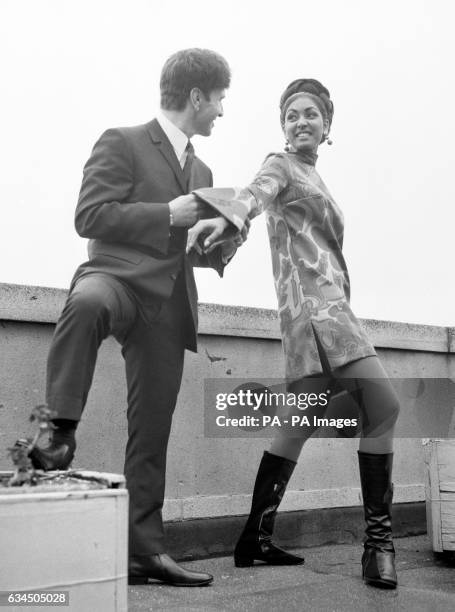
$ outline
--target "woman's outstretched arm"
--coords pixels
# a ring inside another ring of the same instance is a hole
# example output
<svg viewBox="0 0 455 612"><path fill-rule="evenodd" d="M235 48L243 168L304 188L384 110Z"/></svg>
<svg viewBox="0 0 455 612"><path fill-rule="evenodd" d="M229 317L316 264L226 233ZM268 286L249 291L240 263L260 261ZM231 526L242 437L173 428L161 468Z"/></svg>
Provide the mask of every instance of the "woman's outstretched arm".
<svg viewBox="0 0 455 612"><path fill-rule="evenodd" d="M190 229L188 236L188 243L187 252L192 248L198 249L203 238L203 250L209 249L221 240L231 238L235 232L235 228L240 231L244 229L246 220L254 218L268 207L289 184L289 175L288 160L284 154L271 154L266 159L250 185L243 189L227 188L205 188L196 190L194 194L208 204L222 216L219 217L201 220Z"/></svg>

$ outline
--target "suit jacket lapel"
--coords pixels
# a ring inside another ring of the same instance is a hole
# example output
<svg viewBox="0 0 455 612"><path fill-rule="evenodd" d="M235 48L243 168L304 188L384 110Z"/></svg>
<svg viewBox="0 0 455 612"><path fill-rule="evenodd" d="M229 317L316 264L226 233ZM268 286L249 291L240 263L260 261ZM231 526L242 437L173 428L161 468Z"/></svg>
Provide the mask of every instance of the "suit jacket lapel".
<svg viewBox="0 0 455 612"><path fill-rule="evenodd" d="M164 132L156 119L153 119L148 125L148 130L152 140L168 163L172 169L184 194L187 192L187 187L183 171L176 156L173 148Z"/></svg>

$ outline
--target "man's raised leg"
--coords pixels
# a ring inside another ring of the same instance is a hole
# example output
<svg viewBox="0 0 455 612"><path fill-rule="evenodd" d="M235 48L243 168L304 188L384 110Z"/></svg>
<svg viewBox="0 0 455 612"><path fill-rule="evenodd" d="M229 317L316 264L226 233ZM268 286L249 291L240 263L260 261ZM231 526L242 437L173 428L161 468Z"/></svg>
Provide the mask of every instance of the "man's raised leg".
<svg viewBox="0 0 455 612"><path fill-rule="evenodd" d="M115 278L99 274L93 274L82 278L77 282L68 297L54 334L48 358L46 400L49 407L56 415L53 423L58 428L54 430L51 444L46 448L34 448L30 456L35 467L48 470L57 469L66 469L72 461L76 445L74 434L84 408L92 381L99 347L102 341L119 326L131 325L136 315L136 307L134 302L121 284Z"/></svg>

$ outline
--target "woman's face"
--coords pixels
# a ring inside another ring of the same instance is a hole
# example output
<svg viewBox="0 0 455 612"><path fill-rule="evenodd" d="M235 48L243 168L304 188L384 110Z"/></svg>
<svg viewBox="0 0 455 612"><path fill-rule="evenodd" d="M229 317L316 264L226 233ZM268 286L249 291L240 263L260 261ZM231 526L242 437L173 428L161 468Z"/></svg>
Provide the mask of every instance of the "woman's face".
<svg viewBox="0 0 455 612"><path fill-rule="evenodd" d="M326 123L321 112L312 98L304 95L300 95L294 100L286 111L283 130L291 151L310 152L316 152L320 143L326 127Z"/></svg>

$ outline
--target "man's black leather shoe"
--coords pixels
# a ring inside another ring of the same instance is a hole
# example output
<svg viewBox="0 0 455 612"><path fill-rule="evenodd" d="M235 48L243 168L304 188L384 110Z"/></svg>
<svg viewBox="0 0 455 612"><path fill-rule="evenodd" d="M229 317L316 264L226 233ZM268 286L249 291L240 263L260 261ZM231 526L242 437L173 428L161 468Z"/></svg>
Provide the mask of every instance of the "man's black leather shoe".
<svg viewBox="0 0 455 612"><path fill-rule="evenodd" d="M57 470L66 470L73 460L75 449L75 443L57 443L52 441L48 447L44 448L34 447L30 453L30 458L35 469L41 469L46 471Z"/></svg>
<svg viewBox="0 0 455 612"><path fill-rule="evenodd" d="M207 573L195 572L187 570L177 564L169 555L161 553L147 557L141 562L134 558L130 561L128 581L130 585L146 584L151 580L157 580L175 586L205 586L209 584L213 581L213 576Z"/></svg>

